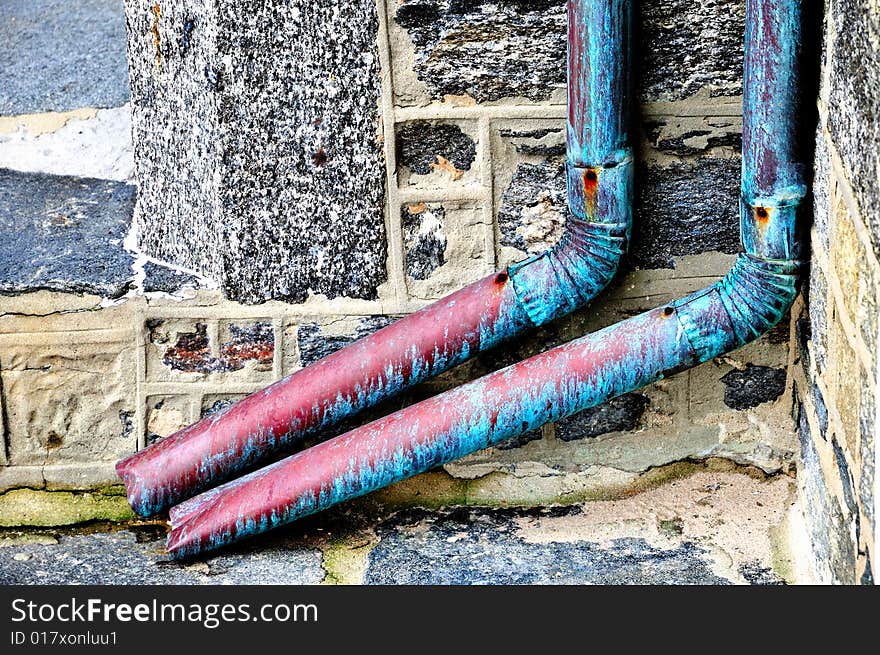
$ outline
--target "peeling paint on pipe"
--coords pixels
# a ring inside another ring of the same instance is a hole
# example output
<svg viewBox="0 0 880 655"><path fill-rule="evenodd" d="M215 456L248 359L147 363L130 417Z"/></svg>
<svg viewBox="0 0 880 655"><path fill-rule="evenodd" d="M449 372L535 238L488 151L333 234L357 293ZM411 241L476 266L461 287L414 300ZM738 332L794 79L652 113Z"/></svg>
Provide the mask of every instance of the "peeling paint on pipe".
<svg viewBox="0 0 880 655"><path fill-rule="evenodd" d="M571 24L568 68L571 87L568 146L569 215L564 236L555 247L475 283L246 398L221 413L214 414L117 464L117 471L125 483L131 505L142 516L152 515L248 468L281 449L428 378L438 374L499 343L583 306L604 288L613 276L630 238L633 188L629 130L631 0L571 0L569 7Z"/></svg>
<svg viewBox="0 0 880 655"><path fill-rule="evenodd" d="M651 383L732 350L754 340L780 321L795 297L799 271L796 208L806 192L796 147L802 0L746 0L750 22L746 42L744 129L741 222L743 251L732 270L718 283L673 303L619 323L402 410L212 490L172 508L168 550L180 559L245 538L380 488Z"/></svg>

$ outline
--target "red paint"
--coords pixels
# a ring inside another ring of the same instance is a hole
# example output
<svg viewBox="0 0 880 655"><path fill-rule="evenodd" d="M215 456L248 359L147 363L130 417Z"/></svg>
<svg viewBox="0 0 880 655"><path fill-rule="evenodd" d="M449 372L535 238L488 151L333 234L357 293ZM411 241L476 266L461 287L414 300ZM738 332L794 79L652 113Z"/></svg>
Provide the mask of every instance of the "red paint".
<svg viewBox="0 0 880 655"><path fill-rule="evenodd" d="M289 432L301 433L319 426L331 416L339 399L355 399L358 393L379 389L389 383L387 372L390 367L393 376L410 377L414 359L421 360L421 366L430 367L438 357L457 356L466 341L472 352L479 350L481 329L491 328L497 323L504 294L513 294L505 279L492 275L465 288L436 303L400 320L296 373L240 401L221 414L209 416L118 463L117 470L127 486L130 501L137 511L141 508L151 490L160 489L169 495L160 503L163 507L188 497L258 459L256 452L271 453L273 440L280 440ZM144 511L151 513L157 508L145 506Z"/></svg>

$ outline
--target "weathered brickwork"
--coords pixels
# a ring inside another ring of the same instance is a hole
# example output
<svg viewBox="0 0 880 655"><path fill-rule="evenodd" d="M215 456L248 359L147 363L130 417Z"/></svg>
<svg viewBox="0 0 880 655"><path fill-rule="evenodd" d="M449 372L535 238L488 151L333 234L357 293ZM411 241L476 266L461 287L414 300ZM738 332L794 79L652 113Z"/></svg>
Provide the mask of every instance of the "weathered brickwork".
<svg viewBox="0 0 880 655"><path fill-rule="evenodd" d="M875 441L878 429L876 398L878 383L877 353L880 292L877 208L880 197L880 166L876 145L880 136L877 109L880 104L879 60L880 11L873 3L855 0L830 0L826 5L822 82L814 173L814 221L810 236L812 256L804 316L806 349L799 354L799 366L792 369L800 402L801 458L799 476L803 509L821 579L839 583L871 583L876 579L875 468Z"/></svg>
<svg viewBox="0 0 880 655"><path fill-rule="evenodd" d="M36 255L18 260L14 240L0 246L0 428L0 490L23 487L83 489L117 481L111 465L118 456L146 446L484 275L555 244L565 230L565 21L563 0L474 1L416 0L340 3L276 3L235 0L216 15L194 0L127 0L135 139L117 147L138 159L137 176L81 180L71 168L0 170L0 236L21 233ZM623 495L666 466L721 461L785 479L799 462L798 480L817 559L827 563L826 579L850 582L872 578L873 551L878 309L877 227L876 149L858 146L876 139L876 82L862 67L833 56L834 47L861 49L870 60L879 20L867 0L835 0L830 11L823 112L815 165L813 261L803 300L781 326L747 348L437 470L395 491L419 504L542 504ZM726 272L738 251L743 7L741 0L639 2L637 47L636 200L632 246L616 280L590 307L467 363L340 427L338 431L704 287ZM36 154L70 133L87 131L106 117L89 106L53 121L17 115L46 111L37 101L0 116L0 142ZM745 561L737 575L750 580L777 579ZM316 25L326 25L346 47L328 48ZM127 89L110 98L128 116ZM305 38L275 40L265 26ZM664 530L676 530L675 517L664 517ZM0 83L0 108L11 103ZM105 170L84 160L84 170Z"/></svg>

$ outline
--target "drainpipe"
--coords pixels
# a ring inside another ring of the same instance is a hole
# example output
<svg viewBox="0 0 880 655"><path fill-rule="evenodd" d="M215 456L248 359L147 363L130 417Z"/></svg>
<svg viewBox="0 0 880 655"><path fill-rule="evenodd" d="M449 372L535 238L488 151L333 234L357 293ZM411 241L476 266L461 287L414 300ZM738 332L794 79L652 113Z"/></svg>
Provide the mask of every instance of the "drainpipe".
<svg viewBox="0 0 880 655"><path fill-rule="evenodd" d="M555 247L472 284L401 320L244 399L222 413L211 415L117 464L117 471L127 487L129 501L136 512L147 517L222 481L314 433L467 360L471 356L583 306L602 290L613 276L630 237L632 196L632 157L629 144L631 0L569 0L570 42L568 58L569 98L567 181L569 212L565 234Z"/></svg>
<svg viewBox="0 0 880 655"><path fill-rule="evenodd" d="M796 235L796 210L806 191L797 150L797 125L803 0L747 0L744 95L744 125L741 218L742 249L733 269L718 283L680 300L619 323L402 410L219 487L172 508L167 550L179 558L216 548L367 493L644 386L738 348L760 336L780 321L795 297L799 270L799 241Z"/></svg>

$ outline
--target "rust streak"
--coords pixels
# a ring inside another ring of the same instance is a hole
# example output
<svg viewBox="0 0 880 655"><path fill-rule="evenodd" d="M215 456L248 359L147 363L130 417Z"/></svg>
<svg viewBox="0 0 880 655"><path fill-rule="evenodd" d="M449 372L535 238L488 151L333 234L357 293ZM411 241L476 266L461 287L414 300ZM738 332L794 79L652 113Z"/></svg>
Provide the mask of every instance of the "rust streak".
<svg viewBox="0 0 880 655"><path fill-rule="evenodd" d="M157 67L160 67L162 62L161 47L161 40L159 30L159 21L161 17L161 8L158 2L152 6L152 12L154 16L150 32L151 30L153 44L156 51L156 63Z"/></svg>

